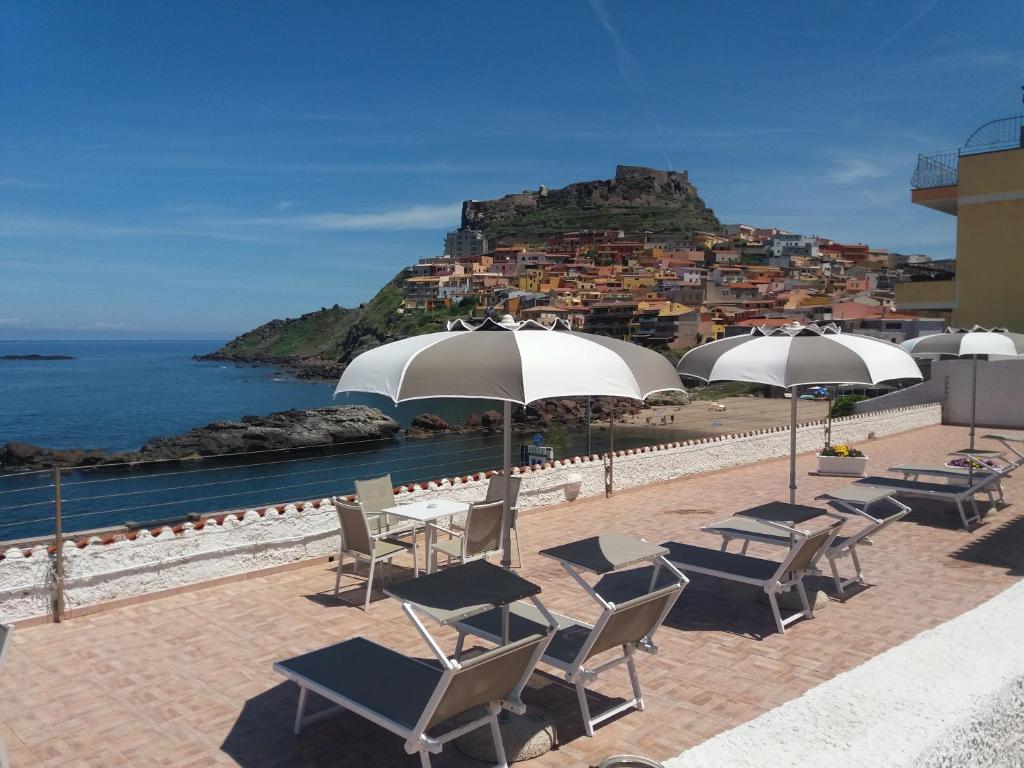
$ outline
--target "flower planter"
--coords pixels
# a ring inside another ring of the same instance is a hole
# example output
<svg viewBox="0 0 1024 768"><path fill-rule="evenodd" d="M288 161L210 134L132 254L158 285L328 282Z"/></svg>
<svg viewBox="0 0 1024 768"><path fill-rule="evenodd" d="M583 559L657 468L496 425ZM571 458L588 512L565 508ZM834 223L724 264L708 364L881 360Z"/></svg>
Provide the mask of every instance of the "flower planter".
<svg viewBox="0 0 1024 768"><path fill-rule="evenodd" d="M825 475L860 477L865 476L868 457L856 457L824 456L819 454L817 458L818 462L818 474Z"/></svg>

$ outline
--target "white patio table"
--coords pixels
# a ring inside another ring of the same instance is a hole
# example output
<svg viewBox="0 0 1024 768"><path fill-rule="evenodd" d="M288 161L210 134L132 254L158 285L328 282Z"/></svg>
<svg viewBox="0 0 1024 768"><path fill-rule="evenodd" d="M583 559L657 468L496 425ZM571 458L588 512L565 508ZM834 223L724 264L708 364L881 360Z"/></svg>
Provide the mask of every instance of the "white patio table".
<svg viewBox="0 0 1024 768"><path fill-rule="evenodd" d="M436 532L435 524L437 520L468 512L469 504L465 502L461 502L445 499L436 499L418 501L386 508L381 510L389 515L417 522L423 525L425 530L426 570L428 574L433 572L433 560L430 555Z"/></svg>

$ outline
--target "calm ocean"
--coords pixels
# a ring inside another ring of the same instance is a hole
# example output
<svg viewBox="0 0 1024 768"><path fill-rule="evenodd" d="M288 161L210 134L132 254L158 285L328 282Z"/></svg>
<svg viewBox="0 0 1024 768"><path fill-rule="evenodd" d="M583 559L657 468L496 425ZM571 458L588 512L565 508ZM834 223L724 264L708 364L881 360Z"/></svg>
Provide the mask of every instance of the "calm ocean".
<svg viewBox="0 0 1024 768"><path fill-rule="evenodd" d="M375 406L405 425L418 414L429 410L451 421L500 405L486 401L441 400L413 402L396 407L383 397L350 395L332 399L332 382L298 380L272 368L194 361L191 356L219 349L222 341L71 342L0 342L0 354L70 355L77 359L65 361L0 361L0 442L21 441L48 447L135 450L151 437L177 434L214 421L285 410L357 403ZM390 472L395 483L425 480L497 467L501 462L501 436L473 433L349 446L330 455L302 456L295 462L255 455L232 462L207 462L149 471L86 470L65 472L63 497L66 530L85 530L124 522L156 520L185 514L255 506L350 492L353 479ZM49 474L0 476L0 541L42 535L52 531L53 497ZM616 447L625 448L654 441L637 434L617 438ZM585 453L585 435L570 435L567 454ZM593 450L600 453L607 448L607 433L594 429ZM658 441L669 439L668 433L660 433Z"/></svg>

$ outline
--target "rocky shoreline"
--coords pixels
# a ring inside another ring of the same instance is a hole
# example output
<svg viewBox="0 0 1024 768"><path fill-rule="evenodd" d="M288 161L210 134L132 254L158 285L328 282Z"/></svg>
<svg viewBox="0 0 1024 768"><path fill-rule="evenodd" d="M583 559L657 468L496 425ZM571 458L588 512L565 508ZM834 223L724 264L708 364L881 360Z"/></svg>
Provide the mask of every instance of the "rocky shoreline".
<svg viewBox="0 0 1024 768"><path fill-rule="evenodd" d="M96 449L54 449L21 442L10 442L0 446L0 471L33 471L57 467L69 468L156 461L168 462L300 449L317 450L357 442L390 440L402 430L401 425L377 409L359 404L279 412L264 416L245 416L237 421L218 421L180 435L150 439L136 452L115 453ZM554 427L582 428L586 421L586 398L561 398L513 407L513 428L517 431L546 431ZM437 414L423 413L414 418L404 433L408 438L420 438L442 433L476 432L497 432L503 428L503 415L495 410L488 410L451 425ZM617 419L627 419L639 413L644 404L624 398L592 398L592 417L594 422L606 421L613 408Z"/></svg>
<svg viewBox="0 0 1024 768"><path fill-rule="evenodd" d="M146 442L138 452L114 453L98 450L68 449L52 449L24 443L8 443L0 447L0 470L28 471L58 467L81 467L149 461L169 461L301 449L315 450L357 442L391 440L401 428L397 422L376 409L358 404L279 412L264 416L244 416L238 421L218 421L177 436L155 438Z"/></svg>
<svg viewBox="0 0 1024 768"><path fill-rule="evenodd" d="M205 362L228 362L238 365L254 367L267 367L284 369L297 378L308 380L315 379L338 380L346 365L341 361L317 357L254 355L237 355L218 351L212 353L192 356L195 360Z"/></svg>

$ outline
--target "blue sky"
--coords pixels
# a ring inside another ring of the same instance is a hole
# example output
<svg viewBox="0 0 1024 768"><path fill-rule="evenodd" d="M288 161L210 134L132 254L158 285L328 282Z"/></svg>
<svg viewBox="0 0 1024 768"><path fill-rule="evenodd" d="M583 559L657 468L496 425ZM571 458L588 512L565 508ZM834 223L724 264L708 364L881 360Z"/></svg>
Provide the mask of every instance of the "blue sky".
<svg viewBox="0 0 1024 768"><path fill-rule="evenodd" d="M1024 73L1024 5L1018 1L961 3L952 0L716 3L576 0L505 3L145 2L9 2L0 12L0 338L231 337L273 317L294 316L326 305L364 302L403 265L440 251L444 232L457 224L460 200L611 176L616 162L685 169L722 221L769 225L936 257L954 255L954 219L909 204L909 179L918 153L957 147L981 122L1019 111Z"/></svg>

